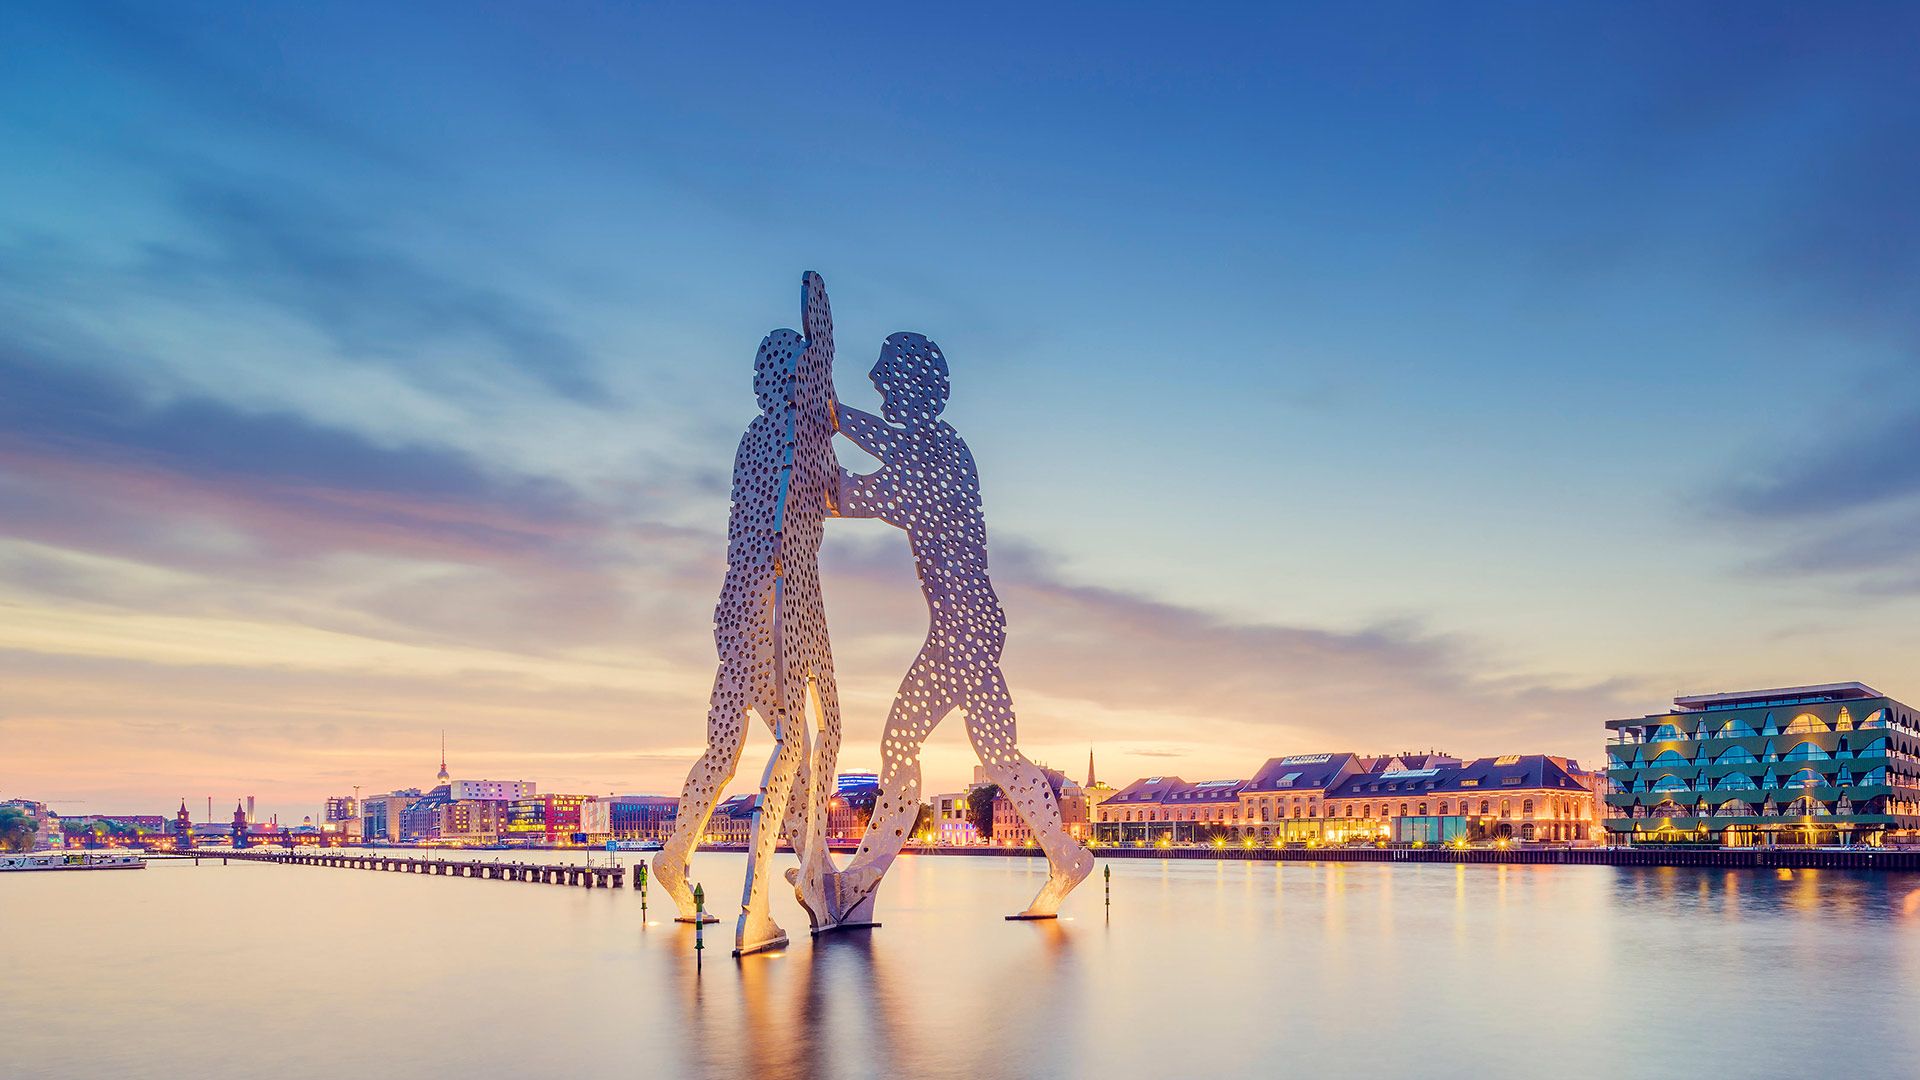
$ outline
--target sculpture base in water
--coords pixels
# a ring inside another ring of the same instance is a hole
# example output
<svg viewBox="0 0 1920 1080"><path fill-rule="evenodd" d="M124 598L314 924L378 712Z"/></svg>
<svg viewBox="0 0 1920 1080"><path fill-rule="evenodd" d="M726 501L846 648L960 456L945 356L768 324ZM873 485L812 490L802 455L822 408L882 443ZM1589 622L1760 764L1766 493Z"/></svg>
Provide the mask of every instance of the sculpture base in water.
<svg viewBox="0 0 1920 1080"><path fill-rule="evenodd" d="M811 931L812 936L816 937L838 931L851 930L873 929L880 928L883 924L879 922L840 922L835 924L822 926Z"/></svg>
<svg viewBox="0 0 1920 1080"><path fill-rule="evenodd" d="M776 937L751 944L744 944L734 949L732 953L733 957L737 958L784 948L789 944L788 937L783 933Z"/></svg>

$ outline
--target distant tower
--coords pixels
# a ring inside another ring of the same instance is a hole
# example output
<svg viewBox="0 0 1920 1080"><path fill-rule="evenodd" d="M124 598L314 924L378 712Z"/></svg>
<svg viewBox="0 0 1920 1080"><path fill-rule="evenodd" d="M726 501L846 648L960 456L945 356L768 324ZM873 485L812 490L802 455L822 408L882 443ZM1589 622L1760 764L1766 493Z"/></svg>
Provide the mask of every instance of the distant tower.
<svg viewBox="0 0 1920 1080"><path fill-rule="evenodd" d="M255 804L255 796L249 795L246 798L246 808L247 816L250 821L256 819Z"/></svg>
<svg viewBox="0 0 1920 1080"><path fill-rule="evenodd" d="M190 813L183 797L180 807L175 817L173 828L176 846L176 850L185 851L193 846L193 831Z"/></svg>
<svg viewBox="0 0 1920 1080"><path fill-rule="evenodd" d="M1094 762L1094 751L1090 747L1089 756L1086 789L1090 790L1094 788L1096 781Z"/></svg>
<svg viewBox="0 0 1920 1080"><path fill-rule="evenodd" d="M244 806L237 800L233 818L232 837L232 846L236 849L248 847L248 821Z"/></svg>
<svg viewBox="0 0 1920 1080"><path fill-rule="evenodd" d="M443 728L442 735L442 750L440 766L437 776L437 783L442 784L446 784L450 782L450 776L446 762L445 737L445 733Z"/></svg>

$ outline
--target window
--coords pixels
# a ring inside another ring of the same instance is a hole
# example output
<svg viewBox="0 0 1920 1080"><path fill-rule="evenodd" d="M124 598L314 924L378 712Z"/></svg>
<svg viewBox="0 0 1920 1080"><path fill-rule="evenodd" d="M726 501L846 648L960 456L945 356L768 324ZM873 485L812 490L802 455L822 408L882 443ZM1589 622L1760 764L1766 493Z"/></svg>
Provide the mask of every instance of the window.
<svg viewBox="0 0 1920 1080"><path fill-rule="evenodd" d="M1658 754L1649 764L1655 766L1679 766L1691 764L1690 760L1675 750L1667 749Z"/></svg>
<svg viewBox="0 0 1920 1080"><path fill-rule="evenodd" d="M1786 761L1827 760L1831 756L1823 749L1812 742L1800 742L1780 758Z"/></svg>
<svg viewBox="0 0 1920 1080"><path fill-rule="evenodd" d="M1534 802L1530 799L1523 800L1522 812L1526 815L1531 815L1534 811Z"/></svg>
<svg viewBox="0 0 1920 1080"><path fill-rule="evenodd" d="M1417 814L1422 817L1427 816L1428 810L1428 804L1423 802L1418 804L1417 805Z"/></svg>
<svg viewBox="0 0 1920 1080"><path fill-rule="evenodd" d="M1736 745L1727 749L1715 760L1716 764L1754 763L1758 760L1753 753L1744 747Z"/></svg>
<svg viewBox="0 0 1920 1080"><path fill-rule="evenodd" d="M1486 815L1490 813L1490 804L1488 800L1481 800L1479 811L1481 815Z"/></svg>

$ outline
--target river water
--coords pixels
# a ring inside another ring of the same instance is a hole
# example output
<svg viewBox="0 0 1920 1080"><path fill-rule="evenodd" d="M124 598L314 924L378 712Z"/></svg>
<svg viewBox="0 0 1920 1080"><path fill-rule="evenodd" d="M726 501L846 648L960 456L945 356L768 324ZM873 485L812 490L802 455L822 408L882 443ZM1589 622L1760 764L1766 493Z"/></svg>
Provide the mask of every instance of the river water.
<svg viewBox="0 0 1920 1080"><path fill-rule="evenodd" d="M1920 1027L1908 1012L1920 995L1920 876L1768 871L1113 860L1111 915L1096 871L1057 923L1004 922L1040 885L1039 860L905 856L894 867L880 901L881 928L808 940L803 915L783 885L775 913L795 942L782 953L732 960L731 921L709 928L703 962L696 965L693 932L655 904L644 921L637 892L264 864L163 861L137 871L0 875L0 1076L314 1079L320 1077L1065 1077L1908 1077L1920 1075ZM739 898L741 855L699 854L694 868L716 910Z"/></svg>

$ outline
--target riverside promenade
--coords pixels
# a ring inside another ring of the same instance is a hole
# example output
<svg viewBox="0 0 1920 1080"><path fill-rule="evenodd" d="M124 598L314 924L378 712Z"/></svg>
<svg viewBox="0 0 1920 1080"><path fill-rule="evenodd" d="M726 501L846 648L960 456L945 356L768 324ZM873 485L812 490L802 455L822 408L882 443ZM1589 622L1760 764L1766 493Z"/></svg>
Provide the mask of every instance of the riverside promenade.
<svg viewBox="0 0 1920 1080"><path fill-rule="evenodd" d="M1743 869L1833 869L1920 872L1920 850L1799 848L1566 847L1552 848L1251 848L1230 846L1138 847L1099 846L1092 849L1099 859L1167 859L1315 863L1321 862L1676 867ZM1037 848L978 847L908 848L909 853L930 855L1039 856Z"/></svg>

